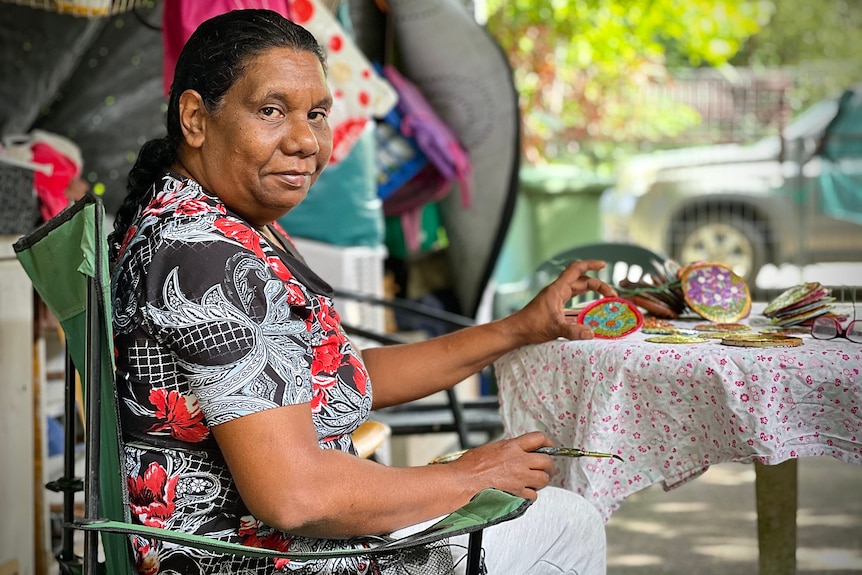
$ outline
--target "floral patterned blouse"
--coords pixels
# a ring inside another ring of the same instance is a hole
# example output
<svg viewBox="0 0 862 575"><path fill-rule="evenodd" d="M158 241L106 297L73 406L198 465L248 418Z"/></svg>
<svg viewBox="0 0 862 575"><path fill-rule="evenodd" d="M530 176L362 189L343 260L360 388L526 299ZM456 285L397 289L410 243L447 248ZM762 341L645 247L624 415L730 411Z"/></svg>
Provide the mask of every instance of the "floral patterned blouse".
<svg viewBox="0 0 862 575"><path fill-rule="evenodd" d="M309 403L321 448L355 452L349 435L370 413L372 398L368 374L341 327L339 316L332 307L331 288L307 267L299 255L269 244L263 236L195 182L167 172L129 229L112 275L113 310L119 406L131 518L145 525L184 531L244 544L284 550L342 548L346 543L294 536L264 525L246 510L211 432L211 426L279 406ZM373 573L376 567L364 558L301 564L286 561L228 556L137 537L131 539L138 571L147 574L256 574L288 571L292 573Z"/></svg>

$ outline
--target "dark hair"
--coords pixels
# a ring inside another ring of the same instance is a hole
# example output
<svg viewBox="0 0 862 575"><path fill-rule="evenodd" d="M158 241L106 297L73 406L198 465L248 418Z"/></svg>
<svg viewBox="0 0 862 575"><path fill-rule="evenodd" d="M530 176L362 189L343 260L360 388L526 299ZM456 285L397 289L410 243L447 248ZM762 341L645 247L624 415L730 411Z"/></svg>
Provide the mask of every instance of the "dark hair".
<svg viewBox="0 0 862 575"><path fill-rule="evenodd" d="M249 9L232 11L214 17L202 23L189 38L178 57L170 92L166 117L167 136L148 141L142 147L128 177L126 198L116 214L114 230L109 239L112 262L117 258L120 246L133 219L146 198L149 189L160 175L177 160L178 149L183 138L179 116L179 97L185 90L195 90L200 94L207 109L212 112L217 111L225 94L242 74L246 61L272 48L284 47L314 53L326 70L325 54L312 34L302 27L269 10Z"/></svg>

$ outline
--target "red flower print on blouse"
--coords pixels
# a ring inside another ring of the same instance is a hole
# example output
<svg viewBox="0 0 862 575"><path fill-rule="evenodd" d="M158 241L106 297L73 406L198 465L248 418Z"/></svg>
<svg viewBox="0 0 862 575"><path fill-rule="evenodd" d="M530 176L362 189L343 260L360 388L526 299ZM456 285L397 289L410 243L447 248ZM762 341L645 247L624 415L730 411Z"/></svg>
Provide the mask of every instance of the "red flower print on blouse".
<svg viewBox="0 0 862 575"><path fill-rule="evenodd" d="M127 231L118 252L119 255L122 255L125 251L129 243L134 236L137 232L137 226L131 225Z"/></svg>
<svg viewBox="0 0 862 575"><path fill-rule="evenodd" d="M229 218L219 218L214 223L214 227L219 230L227 237L236 241L262 259L265 259L260 243L260 235L251 229L248 225Z"/></svg>
<svg viewBox="0 0 862 575"><path fill-rule="evenodd" d="M260 537L259 530L264 525L252 516L243 516L240 521L239 536L242 544L247 546L277 550L285 552L289 550L289 546L292 539L290 535L276 530L272 530L265 537ZM274 560L276 569L282 570L289 563L288 559L280 558Z"/></svg>
<svg viewBox="0 0 862 575"><path fill-rule="evenodd" d="M189 216L193 216L211 212L218 212L223 214L225 210L224 205L219 203L217 207L212 206L198 198L191 198L180 202L174 211L178 215Z"/></svg>
<svg viewBox="0 0 862 575"><path fill-rule="evenodd" d="M148 429L149 433L161 435L167 432L175 439L182 441L193 443L199 442L207 438L210 430L202 422L204 416L198 405L197 399L185 396L176 391L169 391L163 388L152 389L149 395L149 400L155 407L155 417L162 421L153 425Z"/></svg>
<svg viewBox="0 0 862 575"><path fill-rule="evenodd" d="M314 349L314 357L311 368L313 377L322 373L333 374L342 363L343 354L341 351L341 340L335 335L330 335L319 346Z"/></svg>
<svg viewBox="0 0 862 575"><path fill-rule="evenodd" d="M175 509L175 491L179 476L168 477L166 470L156 462L152 462L142 476L127 478L131 512L145 525L160 528L165 528L165 520L171 516Z"/></svg>
<svg viewBox="0 0 862 575"><path fill-rule="evenodd" d="M272 257L267 257L266 260L269 267L271 268L278 278L287 283L294 277L279 257L275 256ZM290 296L288 296L289 300Z"/></svg>
<svg viewBox="0 0 862 575"><path fill-rule="evenodd" d="M183 188L181 185L177 190L159 192L155 197L143 210L142 214L146 216L156 216L162 214L177 196L177 192Z"/></svg>
<svg viewBox="0 0 862 575"><path fill-rule="evenodd" d="M143 575L155 575L159 573L160 567L160 559L152 543L148 541L142 544L138 543L145 540L136 539L135 547L136 555L136 570Z"/></svg>
<svg viewBox="0 0 862 575"><path fill-rule="evenodd" d="M289 535L277 531L273 531L268 535L260 540L261 544L261 547L285 552L289 551L290 543L292 539ZM283 570L291 560L284 558L277 558L273 560L276 570Z"/></svg>
<svg viewBox="0 0 862 575"><path fill-rule="evenodd" d="M251 515L245 515L240 518L240 526L238 532L243 544L253 544L245 539L253 537L257 541L257 532L263 523Z"/></svg>
<svg viewBox="0 0 862 575"><path fill-rule="evenodd" d="M327 334L337 330L338 322L338 316L335 309L326 304L324 298L319 298L321 302L321 308L317 315L320 324L322 328Z"/></svg>
<svg viewBox="0 0 862 575"><path fill-rule="evenodd" d="M312 376L312 399L310 404L313 413L318 413L321 407L328 404L328 395L327 391L331 388L335 386L336 381L335 377L326 375L322 376Z"/></svg>
<svg viewBox="0 0 862 575"><path fill-rule="evenodd" d="M285 285L287 292L287 300L290 305L304 307L307 301L304 293L298 283L294 281L288 281Z"/></svg>
<svg viewBox="0 0 862 575"><path fill-rule="evenodd" d="M367 374L363 364L359 359L359 358L351 354L348 359L348 363L353 369L353 379L355 387L360 394L365 395L366 391L367 378Z"/></svg>
<svg viewBox="0 0 862 575"><path fill-rule="evenodd" d="M288 239L291 245L295 247L295 244L286 231L280 224L277 220L271 223L271 226L283 236Z"/></svg>

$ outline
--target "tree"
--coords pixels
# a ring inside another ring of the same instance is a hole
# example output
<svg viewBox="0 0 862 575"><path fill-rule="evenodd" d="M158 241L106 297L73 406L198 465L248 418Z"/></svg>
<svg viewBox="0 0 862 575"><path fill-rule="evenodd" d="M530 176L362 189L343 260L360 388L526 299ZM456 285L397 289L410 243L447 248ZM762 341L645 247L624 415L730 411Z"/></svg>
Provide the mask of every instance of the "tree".
<svg viewBox="0 0 862 575"><path fill-rule="evenodd" d="M813 3L808 0L776 0L774 13L768 25L750 38L730 62L736 66L790 69L795 81L790 103L796 112L814 101L831 95L853 83L862 81L862 3L858 0L823 0Z"/></svg>
<svg viewBox="0 0 862 575"><path fill-rule="evenodd" d="M774 12L774 3L764 0L550 0L542 3L531 0L487 0L488 28L511 58L524 116L524 149L527 160L533 163L578 156L580 142L624 142L676 134L700 120L693 110L655 100L644 99L645 87L668 79L668 65L722 66L741 50L747 39L762 29ZM593 163L612 161L611 153L619 147L595 145L591 150Z"/></svg>

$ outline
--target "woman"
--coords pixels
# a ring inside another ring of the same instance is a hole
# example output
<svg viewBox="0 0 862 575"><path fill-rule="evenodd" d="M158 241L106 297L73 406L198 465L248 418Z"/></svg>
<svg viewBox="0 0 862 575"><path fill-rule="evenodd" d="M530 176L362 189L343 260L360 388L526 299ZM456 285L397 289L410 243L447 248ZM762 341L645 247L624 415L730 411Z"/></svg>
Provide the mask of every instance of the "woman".
<svg viewBox="0 0 862 575"><path fill-rule="evenodd" d="M355 457L350 435L374 409L406 402L450 387L517 346L559 338L592 338L590 330L565 321L561 303L586 290L612 295L610 286L582 274L604 266L595 260L574 264L521 311L508 318L416 344L368 349L360 356L341 329L329 287L303 261L275 221L301 201L330 158L333 137L326 122L331 103L322 51L308 31L267 10L242 10L218 16L202 24L185 45L176 67L167 114L167 137L145 144L129 177L129 193L116 218L111 244L114 267L112 281L118 390L132 515L142 523L279 549L343 547L345 539L392 532L454 511L483 488L495 487L536 501L522 518L486 530L486 559L492 573L600 573L604 571L604 531L597 512L574 493L548 487L551 457L531 452L551 442L540 432L479 446L451 464L398 469ZM303 565L230 557L137 539L132 543L142 573L270 573L282 569L311 573L372 573L377 567L366 562Z"/></svg>

